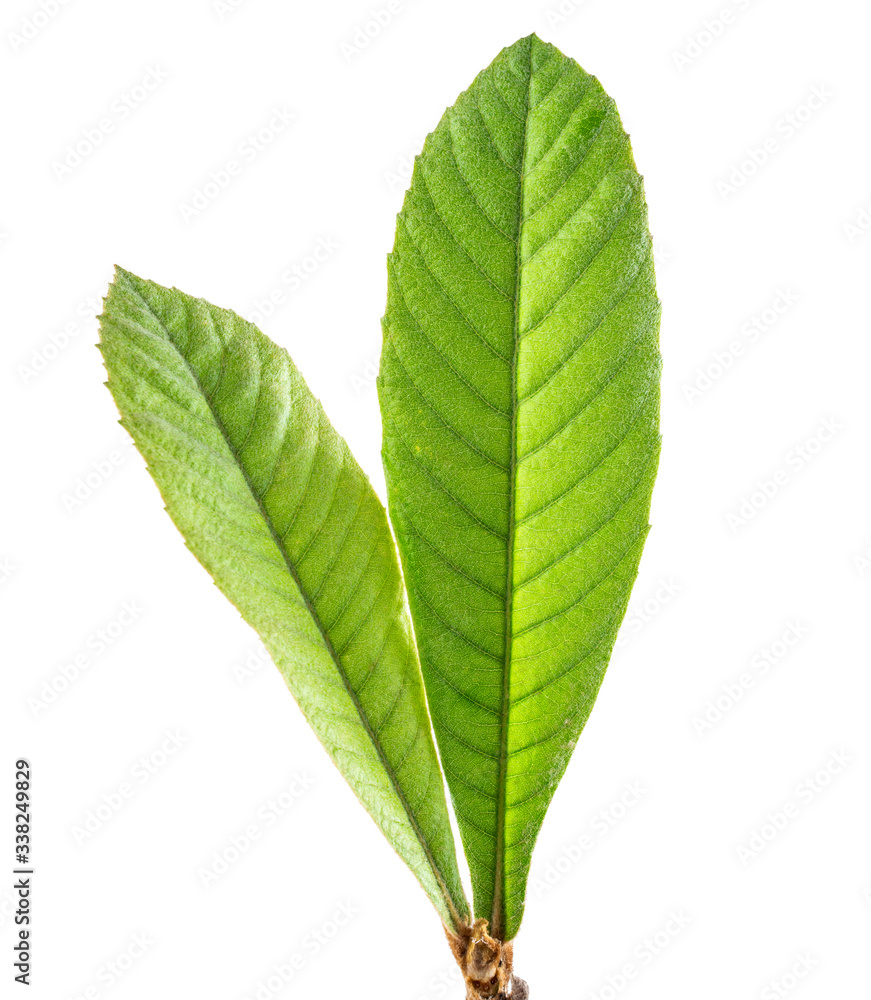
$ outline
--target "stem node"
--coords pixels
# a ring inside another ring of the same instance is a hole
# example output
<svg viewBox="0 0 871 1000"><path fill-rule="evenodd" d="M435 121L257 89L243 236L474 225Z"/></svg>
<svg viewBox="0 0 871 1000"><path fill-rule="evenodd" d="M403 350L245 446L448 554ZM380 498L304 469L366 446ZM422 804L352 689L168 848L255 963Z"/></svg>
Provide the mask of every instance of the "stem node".
<svg viewBox="0 0 871 1000"><path fill-rule="evenodd" d="M453 954L462 972L466 986L466 1000L527 1000L529 993L527 984L513 974L513 943L502 941L489 935L487 919L477 919L471 926L464 926L458 934L446 929L446 935Z"/></svg>

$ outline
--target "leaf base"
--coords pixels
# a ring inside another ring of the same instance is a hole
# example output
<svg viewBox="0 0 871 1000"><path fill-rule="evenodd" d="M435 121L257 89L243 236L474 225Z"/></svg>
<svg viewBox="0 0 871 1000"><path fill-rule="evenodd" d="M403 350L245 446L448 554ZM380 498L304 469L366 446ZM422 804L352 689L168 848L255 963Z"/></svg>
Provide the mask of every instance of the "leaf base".
<svg viewBox="0 0 871 1000"><path fill-rule="evenodd" d="M447 938L453 954L462 972L466 986L466 1000L527 1000L529 993L527 984L513 974L513 942L504 942L488 935L488 920L478 919L470 926L465 926L458 935L445 928Z"/></svg>

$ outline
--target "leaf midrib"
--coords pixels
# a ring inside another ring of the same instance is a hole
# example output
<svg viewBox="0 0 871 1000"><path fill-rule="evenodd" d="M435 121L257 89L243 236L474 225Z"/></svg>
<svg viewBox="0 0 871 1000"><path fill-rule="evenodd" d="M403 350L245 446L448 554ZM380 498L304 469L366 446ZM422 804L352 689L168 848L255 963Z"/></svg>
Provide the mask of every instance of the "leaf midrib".
<svg viewBox="0 0 871 1000"><path fill-rule="evenodd" d="M338 672L344 686L389 778L392 787L424 852L432 872L441 890L445 903L457 930L463 925L463 920L430 849L427 839L423 833L377 737L350 682L341 660L320 618L305 589L283 540L257 492L238 451L195 370L174 340L170 331L137 288L128 280L128 285L147 311L159 325L189 373L206 404L236 465L239 470L269 532Z"/></svg>
<svg viewBox="0 0 871 1000"><path fill-rule="evenodd" d="M512 655L513 601L513 566L514 562L517 455L517 421L518 415L517 364L520 339L519 319L520 309L520 281L523 262L521 252L525 193L524 189L533 70L532 41L530 37L528 49L529 64L526 85L523 124L523 143L518 174L517 219L515 238L515 282L514 289L513 346L510 365L511 417L509 445L505 604L505 647L503 669L500 721L499 775L497 790L496 841L494 891L489 932L497 939L503 939L505 931L505 823L507 811L507 777Z"/></svg>

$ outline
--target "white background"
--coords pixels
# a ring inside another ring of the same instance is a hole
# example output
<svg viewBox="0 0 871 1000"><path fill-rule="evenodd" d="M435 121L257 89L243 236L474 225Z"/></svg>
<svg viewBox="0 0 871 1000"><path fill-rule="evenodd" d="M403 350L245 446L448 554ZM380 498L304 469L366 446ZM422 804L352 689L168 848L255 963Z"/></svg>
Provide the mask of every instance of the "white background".
<svg viewBox="0 0 871 1000"><path fill-rule="evenodd" d="M460 1000L462 992L431 906L327 760L271 664L244 675L245 660L257 664L257 640L185 549L120 427L104 381L93 318L115 264L248 314L276 289L286 296L261 325L289 351L383 495L375 385L388 251L411 157L445 108L502 47L534 29L596 74L616 99L646 182L664 309L663 455L648 543L629 616L600 697L539 838L516 962L535 998L862 998L870 989L871 843L868 611L871 588L871 421L869 311L871 152L868 129L870 9L863 3L792 0L588 0L574 4L496 0L406 0L361 51L351 51L356 32L387 0L238 0L223 12L209 0L69 0L46 18L35 0L6 0L2 9L1 420L3 439L0 611L3 620L0 893L2 995L17 996L10 966L13 760L32 760L36 866L33 998L253 998L274 967L299 952L304 966L279 996ZM192 218L183 208L278 108L296 117ZM262 836L208 888L201 873L252 822ZM337 246L296 289L281 280L322 241ZM67 150L108 117L111 130L73 169L62 170ZM126 781L133 793L94 833L76 831ZM309 785L270 826L264 815L297 773ZM343 902L355 913L324 948L311 944ZM645 791L630 809L619 803L628 781ZM563 850L587 835L589 849L575 862ZM173 755L161 756L168 731L185 741ZM798 981L790 973L802 955L812 970ZM137 104L144 78L162 81ZM747 160L770 139L766 163ZM656 957L643 942L661 931ZM100 652L99 629L115 636Z"/></svg>

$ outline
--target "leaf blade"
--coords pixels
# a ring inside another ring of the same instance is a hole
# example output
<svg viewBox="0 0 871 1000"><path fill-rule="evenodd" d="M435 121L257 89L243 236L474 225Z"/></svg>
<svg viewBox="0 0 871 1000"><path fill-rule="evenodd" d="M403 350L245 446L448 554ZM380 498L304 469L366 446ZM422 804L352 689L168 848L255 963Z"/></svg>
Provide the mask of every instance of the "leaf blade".
<svg viewBox="0 0 871 1000"><path fill-rule="evenodd" d="M472 874L476 916L488 918L494 934L511 939L519 926L531 851L545 811L596 696L637 569L644 538L658 453L658 308L642 184L616 109L597 81L553 47L532 36L503 51L446 113L417 160L389 261L389 288L379 389L385 427L384 454L391 516L397 533L433 721Z"/></svg>
<svg viewBox="0 0 871 1000"><path fill-rule="evenodd" d="M222 590L259 634L325 748L394 848L418 878L447 926L456 929L468 913L459 876L451 830L392 538L379 499L287 355L250 324L234 314L118 269L101 317L101 346L114 399L185 541Z"/></svg>

